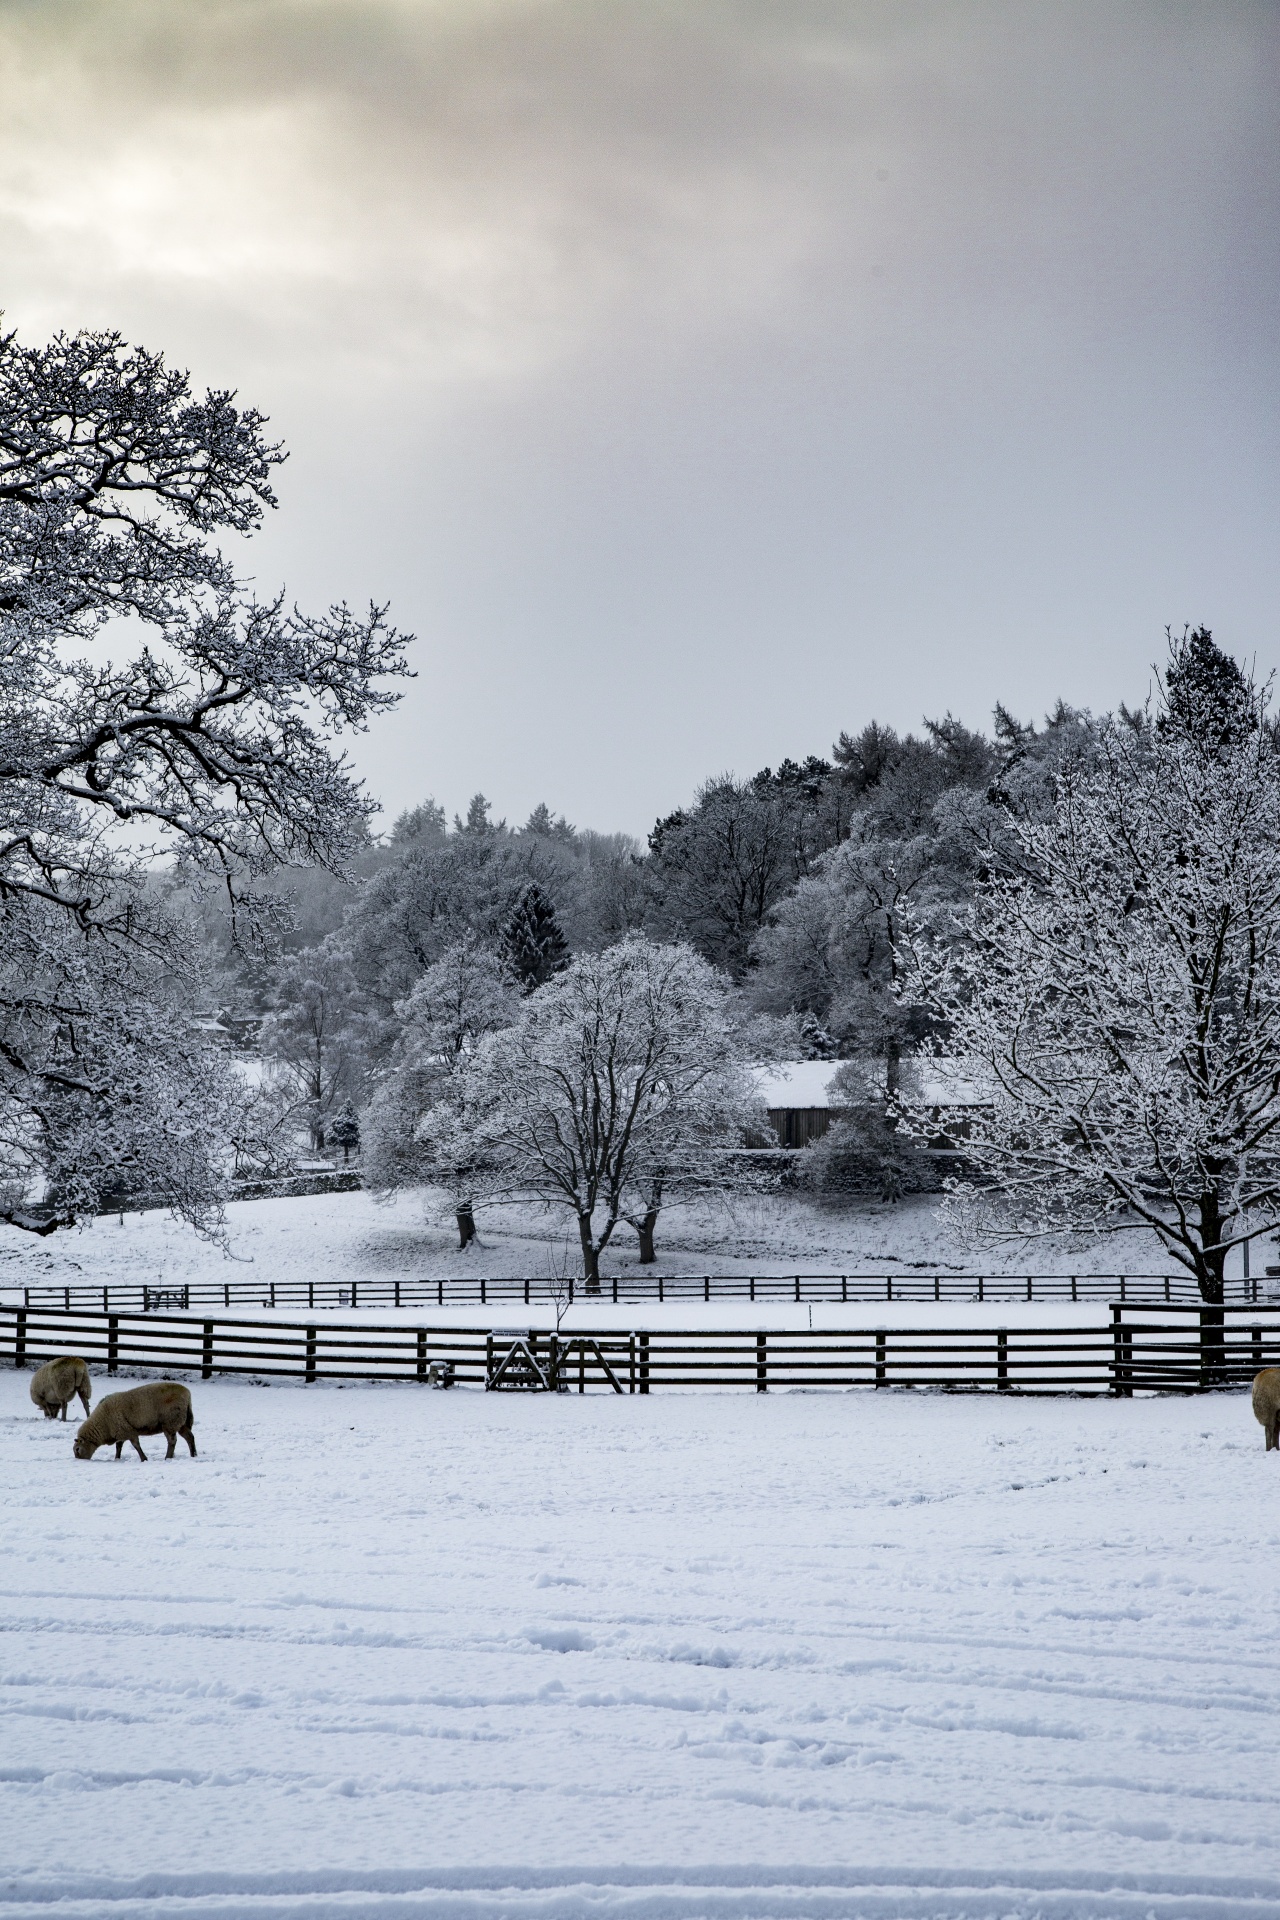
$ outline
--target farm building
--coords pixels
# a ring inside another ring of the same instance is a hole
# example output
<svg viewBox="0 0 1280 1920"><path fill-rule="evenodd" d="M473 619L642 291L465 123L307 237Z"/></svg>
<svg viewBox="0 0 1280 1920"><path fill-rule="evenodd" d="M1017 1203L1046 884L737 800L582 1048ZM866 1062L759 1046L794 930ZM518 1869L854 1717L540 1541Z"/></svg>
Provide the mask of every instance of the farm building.
<svg viewBox="0 0 1280 1920"><path fill-rule="evenodd" d="M779 1143L786 1148L802 1148L825 1135L834 1117L847 1102L832 1095L831 1084L844 1062L811 1060L779 1063L755 1070L756 1085ZM913 1070L922 1076L921 1090L941 1126L944 1112L981 1105L984 1097L955 1061L929 1058L903 1062L904 1077ZM877 1085L883 1082L884 1063L867 1063ZM929 1144L944 1148L948 1142L941 1135Z"/></svg>
<svg viewBox="0 0 1280 1920"><path fill-rule="evenodd" d="M833 1111L829 1086L841 1063L830 1061L798 1061L781 1063L756 1070L755 1078L758 1091L765 1104L769 1120L783 1148L801 1148L827 1133Z"/></svg>

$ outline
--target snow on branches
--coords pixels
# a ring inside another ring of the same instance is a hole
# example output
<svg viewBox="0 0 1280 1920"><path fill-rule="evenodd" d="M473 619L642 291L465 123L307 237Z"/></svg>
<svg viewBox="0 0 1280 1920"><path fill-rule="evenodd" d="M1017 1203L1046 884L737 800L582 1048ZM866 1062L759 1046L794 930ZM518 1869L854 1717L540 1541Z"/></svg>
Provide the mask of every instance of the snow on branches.
<svg viewBox="0 0 1280 1920"><path fill-rule="evenodd" d="M712 1157L720 1190L733 1182L729 1154L754 1114L754 1097L731 1016L727 984L687 945L658 946L634 936L600 953L582 955L521 1003L514 1025L484 1038L466 1060L454 1100L435 1105L419 1124L440 1175L456 1184L483 1171L492 1192L568 1209L574 1217L588 1289L599 1287L599 1261L621 1219L649 1220L649 1239L664 1196L704 1189Z"/></svg>
<svg viewBox="0 0 1280 1920"><path fill-rule="evenodd" d="M95 1058L82 1076L112 1111L122 1110L112 1063L120 1054L106 1038L124 1003L154 1009L194 977L186 931L163 911L149 866L162 853L182 872L214 877L235 909L239 882L288 861L338 867L364 841L371 805L332 742L336 732L363 726L397 697L384 682L405 672L402 641L376 606L362 617L343 605L317 616L253 594L238 578L220 543L221 535L251 533L274 500L268 481L284 453L264 437L265 419L219 391L195 398L186 375L110 332L59 336L42 348L0 334L0 969L12 985L11 1044L0 1052L0 1139L51 1137L44 1093L54 1099L66 1062ZM21 958L48 939L55 987L33 977L25 1018ZM190 1184L192 1218L204 1218L212 1162ZM74 1017L57 1012L66 973L74 975ZM94 1183L86 1171L69 1187L86 1206ZM189 1097L204 1073L189 1045ZM128 1102L138 1112L143 1083L129 1080ZM139 969L131 991L126 984L128 955ZM182 1080L181 1048L167 1058ZM21 1183L21 1156L7 1171Z"/></svg>
<svg viewBox="0 0 1280 1920"><path fill-rule="evenodd" d="M1280 754L1266 696L1201 632L1175 640L1155 707L1105 723L1058 767L1048 813L1007 816L972 905L943 939L915 927L907 995L944 1025L943 1049L967 1085L962 1120L904 1100L904 1116L923 1135L949 1129L977 1177L957 1185L955 1198L995 1229L1022 1233L1151 1229L1173 1257L1196 1274L1205 1301L1221 1302L1227 1251L1280 1221Z"/></svg>

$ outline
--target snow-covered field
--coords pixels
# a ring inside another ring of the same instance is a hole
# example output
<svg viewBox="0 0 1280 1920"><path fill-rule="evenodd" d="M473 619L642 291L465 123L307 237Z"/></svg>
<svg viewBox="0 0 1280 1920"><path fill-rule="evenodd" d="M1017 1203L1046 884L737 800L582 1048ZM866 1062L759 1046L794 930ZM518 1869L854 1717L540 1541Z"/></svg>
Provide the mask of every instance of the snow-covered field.
<svg viewBox="0 0 1280 1920"><path fill-rule="evenodd" d="M0 1226L0 1300L24 1284L255 1282L433 1281L439 1277L541 1277L578 1270L576 1255L557 1220L513 1208L492 1211L481 1218L481 1243L462 1254L452 1227L416 1193L382 1204L363 1192L233 1203L228 1210L231 1259L160 1211L106 1218L43 1240ZM816 1208L797 1198L779 1197L750 1202L736 1209L672 1209L659 1234L659 1264L643 1274L902 1273L925 1271L1041 1273L1177 1271L1145 1233L1071 1248L1056 1241L978 1253L944 1230L927 1199L839 1214ZM634 1235L629 1230L606 1251L604 1273L638 1274Z"/></svg>
<svg viewBox="0 0 1280 1920"><path fill-rule="evenodd" d="M1275 1575L1280 1478L1242 1393L1192 1400L1022 1402L884 1393L566 1399L391 1388L194 1383L199 1458L75 1462L68 1428L36 1417L23 1373L1 1374L0 1914L599 1915L1272 1914L1280 1910L1280 1787L1273 1754L1280 1697L1280 1603Z"/></svg>

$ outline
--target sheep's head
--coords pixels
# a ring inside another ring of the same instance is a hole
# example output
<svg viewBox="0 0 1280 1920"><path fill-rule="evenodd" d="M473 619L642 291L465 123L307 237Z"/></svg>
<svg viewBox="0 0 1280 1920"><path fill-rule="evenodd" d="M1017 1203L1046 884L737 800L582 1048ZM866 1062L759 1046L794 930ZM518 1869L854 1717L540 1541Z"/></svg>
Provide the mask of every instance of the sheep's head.
<svg viewBox="0 0 1280 1920"><path fill-rule="evenodd" d="M76 1459L91 1459L96 1449L97 1445L102 1443L96 1443L86 1435L83 1425L76 1435L73 1449Z"/></svg>

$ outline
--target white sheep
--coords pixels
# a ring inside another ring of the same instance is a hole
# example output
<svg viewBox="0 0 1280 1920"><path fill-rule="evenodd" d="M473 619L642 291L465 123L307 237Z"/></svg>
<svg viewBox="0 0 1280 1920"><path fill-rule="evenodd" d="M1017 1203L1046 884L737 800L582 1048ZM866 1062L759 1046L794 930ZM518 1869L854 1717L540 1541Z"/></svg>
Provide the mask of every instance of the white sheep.
<svg viewBox="0 0 1280 1920"><path fill-rule="evenodd" d="M91 1385L87 1365L81 1357L59 1356L45 1363L33 1376L30 1387L30 1397L49 1420L60 1416L65 1422L67 1404L78 1395L87 1416L91 1403Z"/></svg>
<svg viewBox="0 0 1280 1920"><path fill-rule="evenodd" d="M98 1447L114 1442L118 1461L126 1442L133 1445L142 1461L147 1459L138 1436L165 1433L168 1443L166 1459L173 1459L178 1432L185 1438L192 1456L196 1455L190 1390L179 1383L163 1380L106 1396L78 1431L73 1446L76 1459L90 1459Z"/></svg>

